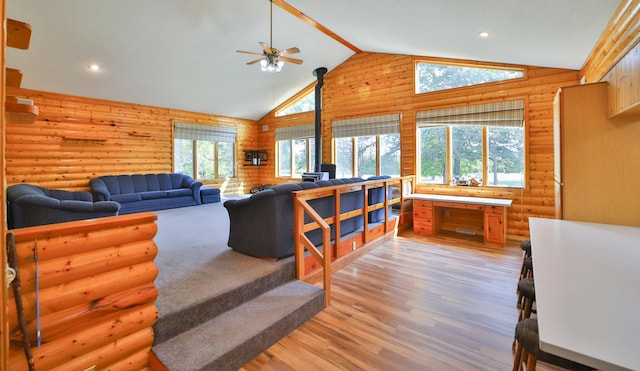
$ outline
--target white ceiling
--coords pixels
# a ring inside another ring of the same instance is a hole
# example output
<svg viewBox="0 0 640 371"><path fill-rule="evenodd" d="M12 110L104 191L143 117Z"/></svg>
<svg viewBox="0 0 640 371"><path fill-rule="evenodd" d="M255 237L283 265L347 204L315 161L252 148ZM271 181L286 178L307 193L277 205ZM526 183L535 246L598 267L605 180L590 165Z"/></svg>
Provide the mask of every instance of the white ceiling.
<svg viewBox="0 0 640 371"><path fill-rule="evenodd" d="M237 49L261 52L258 41L269 42L269 0L7 0L7 17L31 24L33 31L29 50L7 49L7 66L23 70L22 87L32 89L258 120L284 100L315 81L312 71L319 67L327 67L329 72L354 54L352 50L277 6L273 7L273 46L282 49L297 46L302 52L292 56L305 60L301 65L286 64L281 72L276 74L261 72L258 65L246 66L254 56L236 53ZM454 58L561 68L580 69L618 6L618 0L289 0L289 4L363 51ZM99 63L104 69L97 73L88 72L87 65ZM482 30L491 35L483 40L477 35Z"/></svg>

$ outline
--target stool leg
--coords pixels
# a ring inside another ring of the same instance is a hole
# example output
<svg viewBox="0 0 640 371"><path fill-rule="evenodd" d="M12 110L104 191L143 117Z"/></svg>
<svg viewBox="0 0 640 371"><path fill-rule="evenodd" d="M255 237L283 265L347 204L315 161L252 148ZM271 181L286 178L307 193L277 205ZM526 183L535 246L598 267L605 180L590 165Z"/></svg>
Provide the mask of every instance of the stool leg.
<svg viewBox="0 0 640 371"><path fill-rule="evenodd" d="M515 354L514 355L514 362L513 366L512 371L517 371L521 370L521 366L522 354L523 350L522 345L518 342ZM514 339L514 343L515 345L515 341Z"/></svg>
<svg viewBox="0 0 640 371"><path fill-rule="evenodd" d="M529 355L527 363L527 367L526 370L529 371L535 371L537 363L537 360L535 356L531 355Z"/></svg>

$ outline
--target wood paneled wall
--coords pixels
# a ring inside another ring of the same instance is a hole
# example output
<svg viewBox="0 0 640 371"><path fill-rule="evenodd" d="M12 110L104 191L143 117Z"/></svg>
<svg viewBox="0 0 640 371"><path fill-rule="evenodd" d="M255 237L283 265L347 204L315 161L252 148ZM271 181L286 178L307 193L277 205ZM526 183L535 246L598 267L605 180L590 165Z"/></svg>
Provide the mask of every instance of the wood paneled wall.
<svg viewBox="0 0 640 371"><path fill-rule="evenodd" d="M117 102L22 89L7 88L10 94L34 100L40 111L36 122L31 124L6 123L6 184L29 183L44 187L71 190L88 190L89 179L102 175L171 172L173 160L173 121L177 121L207 125L233 127L237 129L236 167L236 178L204 182L220 186L226 194L248 192L251 185L257 183L260 175L255 169L243 166L243 149L252 149L257 146L257 126L255 121L134 104Z"/></svg>
<svg viewBox="0 0 640 371"><path fill-rule="evenodd" d="M157 268L153 261L158 251L153 239L157 231L156 215L150 212L18 229L14 230L17 261L19 269L24 319L36 370L58 370L114 369L140 370L148 366L150 350L154 339L152 326L156 322L158 314L154 304L158 294L154 281L157 275ZM12 294L7 303L9 326L13 341L9 350L9 370L28 370L15 301ZM40 334L41 345L36 344Z"/></svg>
<svg viewBox="0 0 640 371"><path fill-rule="evenodd" d="M513 199L513 205L508 212L508 236L512 238L524 238L528 236L528 216L554 217L553 160L553 101L555 93L560 87L578 84L578 71L552 68L524 67L526 78L425 94L414 94L414 68L417 56L368 53L359 53L325 75L323 91L322 132L322 150L323 162L331 162L331 121L340 119L391 113L401 113L401 175L417 174L416 153L416 112L423 110L511 99L524 99L526 103L525 121L527 145L527 186L525 190L492 187L478 188L416 185L417 191L442 194L465 195ZM269 133L260 133L260 143L271 150L275 149L272 127L314 123L313 112L285 117L276 117L272 114L262 119L259 124L269 124ZM287 180L275 178L275 168L269 168L269 177L263 179L265 183L280 183ZM430 59L441 62L448 62L441 59Z"/></svg>

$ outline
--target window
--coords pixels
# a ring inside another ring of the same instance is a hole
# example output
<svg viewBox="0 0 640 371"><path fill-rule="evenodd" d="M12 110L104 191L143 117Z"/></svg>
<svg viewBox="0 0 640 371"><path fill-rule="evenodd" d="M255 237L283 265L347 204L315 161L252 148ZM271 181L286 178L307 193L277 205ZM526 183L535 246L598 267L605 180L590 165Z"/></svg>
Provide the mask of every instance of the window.
<svg viewBox="0 0 640 371"><path fill-rule="evenodd" d="M315 127L313 124L288 127L276 128L276 141L278 158L277 163L277 176L282 177L299 177L305 172L309 172L314 170L315 158Z"/></svg>
<svg viewBox="0 0 640 371"><path fill-rule="evenodd" d="M418 181L424 184L466 184L474 178L481 186L508 187L524 188L524 135L523 118L524 102L520 100L417 112L419 167L420 175Z"/></svg>
<svg viewBox="0 0 640 371"><path fill-rule="evenodd" d="M277 117L282 116L298 113L311 111L315 111L315 90L312 90L311 92L303 97L296 101L292 104L277 112L276 115Z"/></svg>
<svg viewBox="0 0 640 371"><path fill-rule="evenodd" d="M217 127L176 122L174 129L174 171L191 176L195 179L201 180L230 177L234 177L235 149L235 141L236 131L232 128Z"/></svg>
<svg viewBox="0 0 640 371"><path fill-rule="evenodd" d="M332 133L334 140L334 158L336 162L336 178L355 177L367 178L371 176L381 175L400 176L400 137L399 130L400 118L399 114L386 115L343 120L333 121L332 126Z"/></svg>
<svg viewBox="0 0 640 371"><path fill-rule="evenodd" d="M524 76L523 69L513 68L508 68L486 67L467 65L457 65L423 62L420 61L416 63L416 93L423 93L479 84L512 79L520 78Z"/></svg>

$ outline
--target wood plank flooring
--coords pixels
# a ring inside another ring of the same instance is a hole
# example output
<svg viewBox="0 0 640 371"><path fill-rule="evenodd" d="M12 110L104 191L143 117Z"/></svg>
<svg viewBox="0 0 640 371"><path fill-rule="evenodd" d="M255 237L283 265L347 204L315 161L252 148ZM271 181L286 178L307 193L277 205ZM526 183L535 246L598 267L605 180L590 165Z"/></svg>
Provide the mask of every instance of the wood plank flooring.
<svg viewBox="0 0 640 371"><path fill-rule="evenodd" d="M332 303L326 309L243 367L241 371L264 370L510 370L513 362L511 347L517 316L515 291L521 263L521 251L517 243L511 241L506 248L491 248L476 242L444 237L427 238L405 231L399 237L384 244L333 274ZM557 370L551 366L539 365L538 370Z"/></svg>

